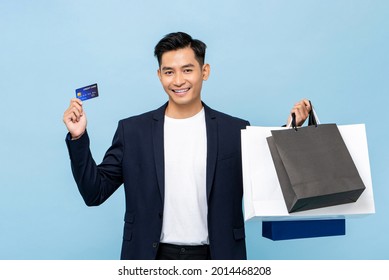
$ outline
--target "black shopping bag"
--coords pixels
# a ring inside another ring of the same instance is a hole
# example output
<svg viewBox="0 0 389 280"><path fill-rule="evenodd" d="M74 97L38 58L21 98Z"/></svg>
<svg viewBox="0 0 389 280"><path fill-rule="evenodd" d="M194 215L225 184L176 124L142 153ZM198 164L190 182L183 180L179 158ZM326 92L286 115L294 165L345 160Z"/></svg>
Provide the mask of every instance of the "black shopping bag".
<svg viewBox="0 0 389 280"><path fill-rule="evenodd" d="M365 188L364 184L359 174L348 150L336 125L337 124L322 124L318 126L314 120L315 125L300 128L296 128L294 123L294 129L272 131L272 136L267 138L268 143L284 198L289 213L354 202L359 198Z"/></svg>

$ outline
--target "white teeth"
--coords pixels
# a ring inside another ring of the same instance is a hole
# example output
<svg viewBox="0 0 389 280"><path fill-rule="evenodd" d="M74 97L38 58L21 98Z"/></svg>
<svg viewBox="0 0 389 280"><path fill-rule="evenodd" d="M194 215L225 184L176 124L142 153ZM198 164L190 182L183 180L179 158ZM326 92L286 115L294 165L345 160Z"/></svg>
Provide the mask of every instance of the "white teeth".
<svg viewBox="0 0 389 280"><path fill-rule="evenodd" d="M182 89L180 90L173 90L174 92L179 93L183 93L188 91L190 89Z"/></svg>

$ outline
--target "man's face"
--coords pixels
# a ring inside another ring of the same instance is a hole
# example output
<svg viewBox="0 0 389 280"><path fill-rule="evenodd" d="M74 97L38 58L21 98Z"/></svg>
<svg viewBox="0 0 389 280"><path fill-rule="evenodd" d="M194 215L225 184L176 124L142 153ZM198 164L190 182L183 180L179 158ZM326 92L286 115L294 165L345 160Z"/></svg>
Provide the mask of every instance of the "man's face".
<svg viewBox="0 0 389 280"><path fill-rule="evenodd" d="M182 110L182 109L196 113L197 108L202 108L201 99L201 90L203 81L208 79L210 68L208 64L201 66L195 57L194 51L189 47L186 48L167 52L162 55L160 68L158 70L158 75L165 91L169 97L169 110Z"/></svg>

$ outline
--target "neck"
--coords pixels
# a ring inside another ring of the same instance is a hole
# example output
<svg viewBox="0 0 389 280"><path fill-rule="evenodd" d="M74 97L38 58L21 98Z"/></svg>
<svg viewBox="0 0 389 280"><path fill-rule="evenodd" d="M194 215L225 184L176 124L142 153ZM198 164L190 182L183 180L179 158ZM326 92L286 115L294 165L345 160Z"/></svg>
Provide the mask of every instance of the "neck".
<svg viewBox="0 0 389 280"><path fill-rule="evenodd" d="M189 118L195 115L201 111L203 107L203 106L200 100L199 102L195 104L189 104L176 106L178 105L171 102L169 102L165 112L166 115L171 118L180 119Z"/></svg>

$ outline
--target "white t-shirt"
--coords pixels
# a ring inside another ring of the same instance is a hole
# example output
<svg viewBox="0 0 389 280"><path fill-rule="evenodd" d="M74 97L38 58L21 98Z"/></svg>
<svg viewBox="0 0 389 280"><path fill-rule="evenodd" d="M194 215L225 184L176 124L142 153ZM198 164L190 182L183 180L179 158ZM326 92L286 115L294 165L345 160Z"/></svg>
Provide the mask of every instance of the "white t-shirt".
<svg viewBox="0 0 389 280"><path fill-rule="evenodd" d="M161 242L180 245L194 245L209 244L207 221L206 169L207 142L206 133L205 114L203 108L199 113L192 117L184 119L175 119L165 116L164 131L165 184L165 196Z"/></svg>

